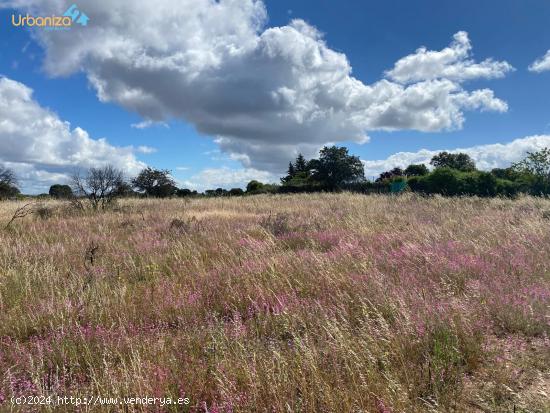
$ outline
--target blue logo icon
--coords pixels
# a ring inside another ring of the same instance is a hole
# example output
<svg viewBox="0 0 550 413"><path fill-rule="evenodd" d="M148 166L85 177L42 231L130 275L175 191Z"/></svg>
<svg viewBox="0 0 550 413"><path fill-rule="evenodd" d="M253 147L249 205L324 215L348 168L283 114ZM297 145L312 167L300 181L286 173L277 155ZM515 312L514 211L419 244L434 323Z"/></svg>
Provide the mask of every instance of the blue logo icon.
<svg viewBox="0 0 550 413"><path fill-rule="evenodd" d="M76 4L72 4L63 15L65 17L69 17L71 18L73 22L77 23L83 26L86 26L89 20L89 17L85 14L79 10Z"/></svg>

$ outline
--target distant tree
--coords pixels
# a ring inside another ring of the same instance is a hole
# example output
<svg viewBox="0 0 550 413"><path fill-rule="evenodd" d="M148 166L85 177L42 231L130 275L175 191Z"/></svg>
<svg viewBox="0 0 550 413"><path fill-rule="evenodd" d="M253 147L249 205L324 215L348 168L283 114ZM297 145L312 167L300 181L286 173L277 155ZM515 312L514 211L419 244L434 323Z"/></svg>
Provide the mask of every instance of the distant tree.
<svg viewBox="0 0 550 413"><path fill-rule="evenodd" d="M308 167L308 163L304 157L300 152L297 157L294 165L294 169L296 173L303 172L307 171L309 169Z"/></svg>
<svg viewBox="0 0 550 413"><path fill-rule="evenodd" d="M292 162L289 162L288 170L287 171L287 175L291 177L294 176L294 175L296 171L294 166Z"/></svg>
<svg viewBox="0 0 550 413"><path fill-rule="evenodd" d="M177 191L174 180L170 177L170 171L166 170L160 170L147 167L141 171L137 177L132 180L132 184L139 192L144 193L148 196L161 198L175 195Z"/></svg>
<svg viewBox="0 0 550 413"><path fill-rule="evenodd" d="M137 196L140 194L133 190L133 189L132 185L128 182L124 181L119 187L117 191L116 196L121 197L132 197Z"/></svg>
<svg viewBox="0 0 550 413"><path fill-rule="evenodd" d="M217 188L215 191L215 195L218 196L224 196L228 195L228 191L222 188Z"/></svg>
<svg viewBox="0 0 550 413"><path fill-rule="evenodd" d="M197 191L193 191L189 189L183 188L176 190L176 196L181 197L185 197L197 195Z"/></svg>
<svg viewBox="0 0 550 413"><path fill-rule="evenodd" d="M234 196L239 196L244 195L244 191L240 188L233 188L229 190L229 195Z"/></svg>
<svg viewBox="0 0 550 413"><path fill-rule="evenodd" d="M423 176L428 174L429 172L428 168L423 164L411 164L403 171L404 175L409 176Z"/></svg>
<svg viewBox="0 0 550 413"><path fill-rule="evenodd" d="M17 186L17 179L15 174L13 170L0 166L0 182L11 186Z"/></svg>
<svg viewBox="0 0 550 413"><path fill-rule="evenodd" d="M520 178L522 174L522 173L518 171L511 167L507 168L495 168L491 170L491 174L495 176L496 178L510 180L510 181L514 181Z"/></svg>
<svg viewBox="0 0 550 413"><path fill-rule="evenodd" d="M425 177L425 187L428 193L438 193L443 195L452 196L459 195L461 192L460 171L452 168L443 167L435 169L435 171Z"/></svg>
<svg viewBox="0 0 550 413"><path fill-rule="evenodd" d="M550 148L545 148L541 150L536 152L527 152L527 157L523 160L512 165L513 169L521 173L529 173L538 177L545 179L550 179Z"/></svg>
<svg viewBox="0 0 550 413"><path fill-rule="evenodd" d="M15 174L13 170L0 166L0 199L9 198L13 197L21 193L17 187L17 179Z"/></svg>
<svg viewBox="0 0 550 413"><path fill-rule="evenodd" d="M546 195L550 194L550 148L543 148L542 150L535 152L528 152L525 159L512 165L513 169L522 175L522 179L525 181L530 181L529 186L529 192L534 195ZM533 177L530 180L529 176Z"/></svg>
<svg viewBox="0 0 550 413"><path fill-rule="evenodd" d="M278 192L279 188L281 188L277 185L273 184L265 184L260 182L256 180L252 180L247 184L246 191L247 194L255 194L274 193Z"/></svg>
<svg viewBox="0 0 550 413"><path fill-rule="evenodd" d="M376 182L384 182L396 177L400 177L404 175L404 171L401 168L397 167L389 171L384 172L380 174L380 175L376 180Z"/></svg>
<svg viewBox="0 0 550 413"><path fill-rule="evenodd" d="M68 185L55 184L51 186L50 185L49 194L52 198L61 199L68 199L73 197L73 193L71 187Z"/></svg>
<svg viewBox="0 0 550 413"><path fill-rule="evenodd" d="M289 162L288 171L287 169L287 174L285 177L281 178L281 181L283 184L287 183L295 176L296 172L295 168L292 162Z"/></svg>
<svg viewBox="0 0 550 413"><path fill-rule="evenodd" d="M498 182L496 177L489 172L477 172L477 186L475 195L484 196L493 196L497 195L498 187Z"/></svg>
<svg viewBox="0 0 550 413"><path fill-rule="evenodd" d="M301 153L297 157L294 163L290 162L288 168L287 175L281 179L281 184L289 186L302 186L310 184L309 180L311 176L311 163L307 161Z"/></svg>
<svg viewBox="0 0 550 413"><path fill-rule="evenodd" d="M313 179L332 189L336 189L346 184L364 180L364 168L362 163L358 157L349 155L347 148L333 146L329 147L325 146L320 152L319 159L310 161L309 166L312 170L313 175Z"/></svg>
<svg viewBox="0 0 550 413"><path fill-rule="evenodd" d="M120 195L121 191L125 184L124 175L122 171L109 165L101 168L90 168L83 176L77 170L72 178L72 187L74 193L78 196L84 197L88 199L91 205L94 210L100 209L104 209L116 199Z"/></svg>
<svg viewBox="0 0 550 413"><path fill-rule="evenodd" d="M475 171L476 167L474 162L470 156L464 153L458 153L440 152L440 153L431 158L430 164L437 168L449 168L465 172Z"/></svg>
<svg viewBox="0 0 550 413"><path fill-rule="evenodd" d="M246 191L248 193L257 193L263 190L264 186L264 184L256 180L252 180L247 184Z"/></svg>
<svg viewBox="0 0 550 413"><path fill-rule="evenodd" d="M4 199L11 198L17 196L20 192L18 188L14 186L7 184L3 182L0 182L0 199Z"/></svg>

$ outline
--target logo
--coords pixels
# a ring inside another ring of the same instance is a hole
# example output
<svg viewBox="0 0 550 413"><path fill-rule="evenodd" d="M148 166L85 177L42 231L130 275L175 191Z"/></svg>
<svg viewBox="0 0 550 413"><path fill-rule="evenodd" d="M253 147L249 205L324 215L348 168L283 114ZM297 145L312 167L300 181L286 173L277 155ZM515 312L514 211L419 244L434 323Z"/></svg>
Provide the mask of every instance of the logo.
<svg viewBox="0 0 550 413"><path fill-rule="evenodd" d="M47 16L32 16L27 13L24 17L20 13L17 17L12 13L12 25L17 27L21 26L32 27L38 27L50 30L66 30L72 27L73 24L78 24L82 26L87 26L89 19L87 15L79 10L76 4L72 4L61 16L57 15Z"/></svg>
<svg viewBox="0 0 550 413"><path fill-rule="evenodd" d="M72 21L83 26L87 26L87 24L89 20L88 16L79 10L76 4L73 4L73 5L69 7L65 13L62 15L65 17L70 17Z"/></svg>

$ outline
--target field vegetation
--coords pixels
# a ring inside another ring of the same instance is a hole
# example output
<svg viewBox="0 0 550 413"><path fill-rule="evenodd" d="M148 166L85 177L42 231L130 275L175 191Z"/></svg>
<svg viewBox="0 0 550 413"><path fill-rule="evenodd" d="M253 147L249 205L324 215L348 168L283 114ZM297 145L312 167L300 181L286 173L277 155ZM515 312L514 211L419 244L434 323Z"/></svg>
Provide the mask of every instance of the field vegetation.
<svg viewBox="0 0 550 413"><path fill-rule="evenodd" d="M422 197L411 193L399 196L320 193L242 197L119 200L103 210L77 209L67 201L47 201L0 232L0 408L18 410L9 403L11 396L38 395L128 397L189 397L189 406L165 406L157 411L222 412L550 412L550 199L525 197L519 199ZM22 202L0 202L0 223L3 228ZM57 407L37 406L38 411L75 411L74 406ZM151 411L152 407L126 406L124 411ZM88 411L118 411L112 406L96 407ZM19 411L33 411L29 406L21 406Z"/></svg>

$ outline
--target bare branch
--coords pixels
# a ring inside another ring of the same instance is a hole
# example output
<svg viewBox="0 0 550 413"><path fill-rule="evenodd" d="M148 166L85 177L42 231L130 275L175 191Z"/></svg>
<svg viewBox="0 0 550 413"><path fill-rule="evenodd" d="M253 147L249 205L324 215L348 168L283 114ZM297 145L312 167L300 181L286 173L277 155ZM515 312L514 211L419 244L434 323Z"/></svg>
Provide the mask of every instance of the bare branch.
<svg viewBox="0 0 550 413"><path fill-rule="evenodd" d="M17 208L11 219L6 225L3 229L8 229L8 228L16 219L20 219L26 217L24 216L30 215L36 212L35 207L34 209L35 203L29 203L27 204L26 204L21 207Z"/></svg>

